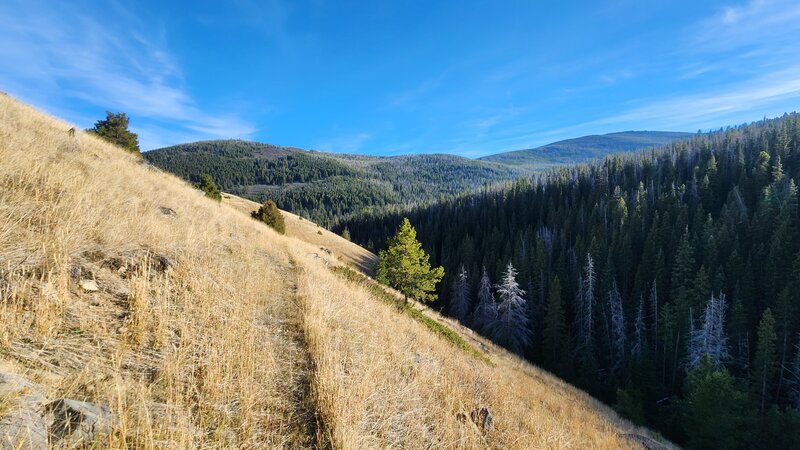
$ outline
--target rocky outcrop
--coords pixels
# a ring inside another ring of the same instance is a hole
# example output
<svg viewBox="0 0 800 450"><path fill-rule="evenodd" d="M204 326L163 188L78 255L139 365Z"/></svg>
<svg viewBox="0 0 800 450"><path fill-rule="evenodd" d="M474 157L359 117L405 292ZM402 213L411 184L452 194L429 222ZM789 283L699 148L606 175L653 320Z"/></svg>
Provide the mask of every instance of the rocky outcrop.
<svg viewBox="0 0 800 450"><path fill-rule="evenodd" d="M61 399L47 405L45 411L49 424L49 437L52 442L63 448L71 448L89 446L94 448L102 445L104 439L111 433L113 425L113 415L107 407L97 404L67 399Z"/></svg>
<svg viewBox="0 0 800 450"><path fill-rule="evenodd" d="M17 375L0 372L0 450L17 450L57 448L62 449L85 448L102 448L114 426L114 416L106 406L72 399L60 399L47 402L43 388Z"/></svg>

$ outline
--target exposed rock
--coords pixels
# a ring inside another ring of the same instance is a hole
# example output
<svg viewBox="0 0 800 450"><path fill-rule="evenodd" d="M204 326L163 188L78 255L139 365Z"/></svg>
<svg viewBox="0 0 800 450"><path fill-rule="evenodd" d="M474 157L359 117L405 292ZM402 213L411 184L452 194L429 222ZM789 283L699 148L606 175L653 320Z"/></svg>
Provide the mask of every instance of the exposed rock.
<svg viewBox="0 0 800 450"><path fill-rule="evenodd" d="M8 413L0 418L0 450L15 449L47 449L47 436L44 422L36 411L45 402L42 393L42 388L17 375L0 372L0 403L5 403Z"/></svg>
<svg viewBox="0 0 800 450"><path fill-rule="evenodd" d="M37 408L44 403L43 389L39 386L30 382L24 378L13 374L0 372L0 399L13 399L16 404L31 408Z"/></svg>
<svg viewBox="0 0 800 450"><path fill-rule="evenodd" d="M493 419L492 415L489 410L485 407L481 407L470 412L470 417L473 422L482 432L487 433L492 430L492 425Z"/></svg>
<svg viewBox="0 0 800 450"><path fill-rule="evenodd" d="M491 431L492 427L493 418L487 407L482 407L474 410L469 413L469 417L472 423L484 434ZM467 424L467 414L463 413L459 413L455 416L457 421L463 424Z"/></svg>
<svg viewBox="0 0 800 450"><path fill-rule="evenodd" d="M165 271L171 268L175 265L175 260L165 255L159 255L157 258L158 263L160 264L161 270Z"/></svg>
<svg viewBox="0 0 800 450"><path fill-rule="evenodd" d="M51 420L50 434L51 442L61 447L74 447L78 446L95 447L102 447L103 440L111 433L113 426L113 415L107 407L101 405L69 399L62 399L51 403L44 409Z"/></svg>
<svg viewBox="0 0 800 450"><path fill-rule="evenodd" d="M170 208L162 206L160 206L158 210L162 213L161 214L169 218L177 218L178 215L176 211Z"/></svg>
<svg viewBox="0 0 800 450"><path fill-rule="evenodd" d="M113 294L118 297L124 299L126 299L130 297L130 290L128 287L124 286L119 286L113 290Z"/></svg>
<svg viewBox="0 0 800 450"><path fill-rule="evenodd" d="M47 435L43 419L34 410L28 409L15 409L0 419L0 450L23 449L40 450L44 450L48 448L47 441Z"/></svg>
<svg viewBox="0 0 800 450"><path fill-rule="evenodd" d="M99 290L99 288L96 281L94 280L85 280L80 280L79 284L82 289L89 292L95 292Z"/></svg>

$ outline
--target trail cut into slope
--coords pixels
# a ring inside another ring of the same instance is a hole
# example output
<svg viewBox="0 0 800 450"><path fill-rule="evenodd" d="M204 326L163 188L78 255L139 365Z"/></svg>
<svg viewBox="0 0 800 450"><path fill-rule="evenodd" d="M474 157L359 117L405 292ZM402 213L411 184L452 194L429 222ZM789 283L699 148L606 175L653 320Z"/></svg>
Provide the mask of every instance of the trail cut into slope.
<svg viewBox="0 0 800 450"><path fill-rule="evenodd" d="M347 253L345 241L325 231L300 232L300 221L287 220L288 237L280 235L228 203L212 201L184 182L153 168L116 147L80 132L68 133L72 125L50 118L6 96L0 96L0 387L0 449L9 443L23 448L99 446L115 448L640 448L626 434L647 435L580 391L486 343L483 359L435 333L414 317L379 299L368 285L343 278L330 269L344 261L357 268L359 257ZM59 427L59 411L82 409L84 413L66 427ZM17 433L22 417L34 432ZM444 326L454 326L430 311Z"/></svg>

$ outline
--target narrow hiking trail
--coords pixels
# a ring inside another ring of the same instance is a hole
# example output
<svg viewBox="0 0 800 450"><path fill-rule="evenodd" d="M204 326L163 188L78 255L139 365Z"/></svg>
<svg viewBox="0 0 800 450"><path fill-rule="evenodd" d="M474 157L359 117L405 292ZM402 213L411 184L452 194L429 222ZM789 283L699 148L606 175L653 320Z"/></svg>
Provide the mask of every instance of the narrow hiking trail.
<svg viewBox="0 0 800 450"><path fill-rule="evenodd" d="M266 314L265 323L270 330L271 341L268 345L273 345L283 361L275 378L278 392L282 392L281 403L277 409L280 413L276 419L286 440L281 443L283 448L301 449L325 447L319 437L319 417L311 389L311 382L314 370L312 357L309 351L303 329L303 319L302 303L298 293L298 271L302 269L291 259L288 266L280 268L284 282L284 288L281 295L274 298Z"/></svg>

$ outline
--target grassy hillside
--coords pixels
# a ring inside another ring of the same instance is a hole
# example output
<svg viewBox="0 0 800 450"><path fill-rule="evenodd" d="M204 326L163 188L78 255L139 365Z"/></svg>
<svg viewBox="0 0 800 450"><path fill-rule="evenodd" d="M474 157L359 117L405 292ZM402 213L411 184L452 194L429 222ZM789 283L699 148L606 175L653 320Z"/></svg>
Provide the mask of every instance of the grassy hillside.
<svg viewBox="0 0 800 450"><path fill-rule="evenodd" d="M396 208L429 203L443 196L451 196L492 183L511 179L522 173L517 169L502 165L477 161L452 155L415 155L392 157L377 157L316 152L243 141L234 140L195 142L151 151L144 154L145 159L157 166L192 182L197 182L204 173L208 173L223 190L259 202L269 198L275 200L279 207L293 212L327 227L333 226L343 219L376 208Z"/></svg>
<svg viewBox="0 0 800 450"><path fill-rule="evenodd" d="M313 245L318 249L314 252L320 258L329 259L332 255L340 262L357 269L362 273L371 274L374 266L377 261L377 255L354 243L346 240L340 236L306 219L286 211L282 211L286 226L286 235ZM238 210L247 215L259 208L261 204L230 194L224 193L222 197L222 203Z"/></svg>
<svg viewBox="0 0 800 450"><path fill-rule="evenodd" d="M48 117L5 96L0 96L0 285L0 429L7 431L19 413L38 418L57 399L81 400L109 408L106 433L93 428L93 444L116 448L455 448L639 448L624 432L646 435L585 394L510 355L431 312L423 312L451 334L433 332L430 323L383 300L369 280L356 281L330 269L341 264L334 254L320 255L320 243L280 235L238 210L232 198L217 204L182 181L153 168L125 152L83 133L67 134L71 125ZM471 416L484 407L493 417L491 428ZM9 389L5 380L25 378L24 389Z"/></svg>
<svg viewBox="0 0 800 450"><path fill-rule="evenodd" d="M480 160L517 166L530 167L540 169L557 165L571 164L601 158L610 153L630 152L656 146L666 145L676 140L689 137L690 133L654 131L628 131L601 135L593 135L560 141L536 148L502 153L479 158Z"/></svg>

